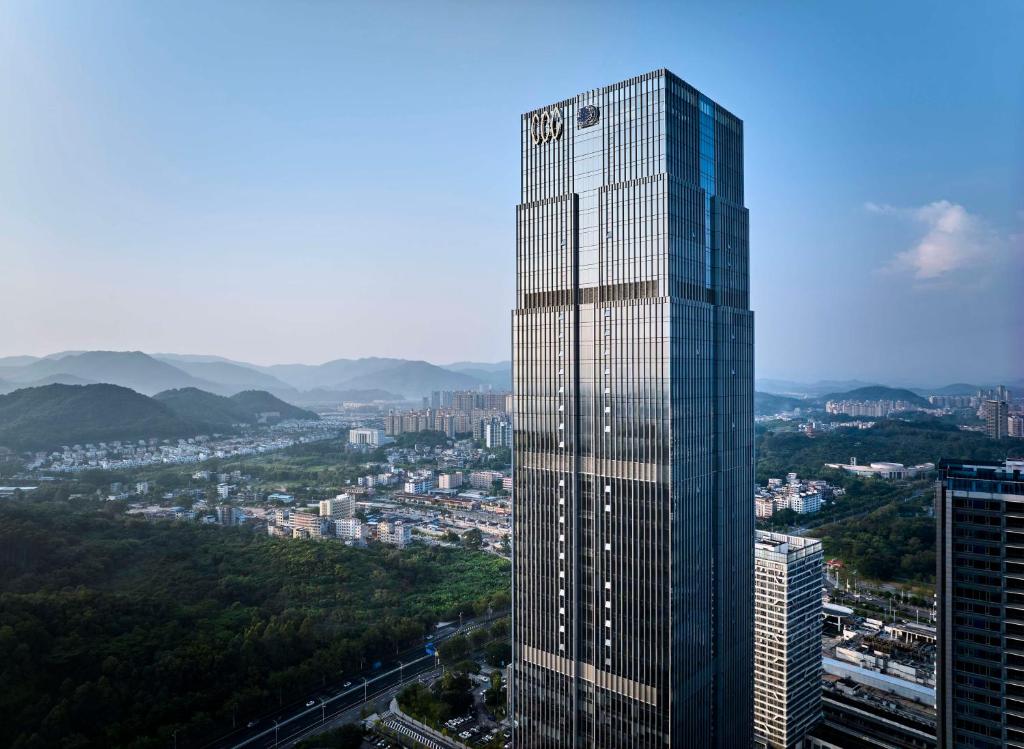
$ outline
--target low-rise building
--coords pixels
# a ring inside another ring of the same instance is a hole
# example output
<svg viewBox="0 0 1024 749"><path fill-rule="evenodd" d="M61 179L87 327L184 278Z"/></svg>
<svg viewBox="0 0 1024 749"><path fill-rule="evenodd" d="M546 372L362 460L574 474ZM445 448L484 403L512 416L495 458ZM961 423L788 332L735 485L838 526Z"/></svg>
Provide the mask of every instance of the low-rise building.
<svg viewBox="0 0 1024 749"><path fill-rule="evenodd" d="M422 478L418 479L413 479L405 482L404 487L404 491L408 494L425 494L434 488L432 479L426 478Z"/></svg>
<svg viewBox="0 0 1024 749"><path fill-rule="evenodd" d="M386 436L384 429L368 428L354 428L349 430L349 444L354 445L367 445L375 447L383 445L390 441Z"/></svg>
<svg viewBox="0 0 1024 749"><path fill-rule="evenodd" d="M379 541L383 543L397 546L402 549L411 542L411 527L399 520L400 521L383 521L378 524L377 531L377 537Z"/></svg>
<svg viewBox="0 0 1024 749"><path fill-rule="evenodd" d="M930 462L908 467L901 463L889 462L874 462L867 465L859 465L856 458L852 458L848 464L832 463L826 464L827 467L841 470L864 477L870 477L894 480L913 478L931 473L935 470L935 464Z"/></svg>
<svg viewBox="0 0 1024 749"><path fill-rule="evenodd" d="M359 518L349 517L336 519L334 523L335 533L336 537L349 541L364 542L370 535L368 527Z"/></svg>
<svg viewBox="0 0 1024 749"><path fill-rule="evenodd" d="M331 518L336 520L340 518L349 518L353 517L355 510L355 499L351 494L343 493L331 499L321 500L319 504L319 513L321 517Z"/></svg>
<svg viewBox="0 0 1024 749"><path fill-rule="evenodd" d="M441 474L437 477L439 489L456 489L462 486L464 477L461 471L448 474Z"/></svg>
<svg viewBox="0 0 1024 749"><path fill-rule="evenodd" d="M318 515L303 511L291 511L289 521L295 537L312 538L319 538L323 536L323 524L325 520ZM295 531L301 532L295 535Z"/></svg>
<svg viewBox="0 0 1024 749"><path fill-rule="evenodd" d="M479 489L490 490L495 481L501 482L505 476L502 472L493 470L481 470L470 472L468 479L469 484L472 488Z"/></svg>

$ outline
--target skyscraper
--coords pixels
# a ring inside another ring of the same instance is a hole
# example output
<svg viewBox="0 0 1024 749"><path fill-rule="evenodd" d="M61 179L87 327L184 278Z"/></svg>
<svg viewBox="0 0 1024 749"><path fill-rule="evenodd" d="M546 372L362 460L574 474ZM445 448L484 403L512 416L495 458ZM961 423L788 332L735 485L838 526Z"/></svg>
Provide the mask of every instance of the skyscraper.
<svg viewBox="0 0 1024 749"><path fill-rule="evenodd" d="M938 746L945 748L998 749L1005 747L1024 748L1024 461L989 462L942 460L936 494L937 539L938 651L936 675L938 722Z"/></svg>
<svg viewBox="0 0 1024 749"><path fill-rule="evenodd" d="M517 747L750 747L753 721L753 322L748 293L748 216L743 204L743 125L739 119L664 69L531 110L521 119L522 193L517 212L517 305L513 313L514 383L514 712Z"/></svg>
<svg viewBox="0 0 1024 749"><path fill-rule="evenodd" d="M821 717L821 657L823 552L820 540L757 531L755 547L755 670L754 727L758 743L771 749L795 749L802 746L805 734Z"/></svg>
<svg viewBox="0 0 1024 749"><path fill-rule="evenodd" d="M1006 400L991 399L982 402L982 417L985 422L986 432L988 436L998 440L1008 436L1008 404Z"/></svg>

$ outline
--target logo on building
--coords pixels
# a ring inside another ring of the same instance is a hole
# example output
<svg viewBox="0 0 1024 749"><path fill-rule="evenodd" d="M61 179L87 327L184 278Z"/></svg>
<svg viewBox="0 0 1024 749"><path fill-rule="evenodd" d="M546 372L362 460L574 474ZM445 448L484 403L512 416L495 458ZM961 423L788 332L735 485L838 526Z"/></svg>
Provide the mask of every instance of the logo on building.
<svg viewBox="0 0 1024 749"><path fill-rule="evenodd" d="M530 133L534 144L539 145L554 140L560 140L563 126L562 116L559 109L553 108L542 112L533 114L530 123Z"/></svg>
<svg viewBox="0 0 1024 749"><path fill-rule="evenodd" d="M600 111L595 105L585 105L578 110L577 115L577 124L579 128L586 128L594 125L599 121Z"/></svg>

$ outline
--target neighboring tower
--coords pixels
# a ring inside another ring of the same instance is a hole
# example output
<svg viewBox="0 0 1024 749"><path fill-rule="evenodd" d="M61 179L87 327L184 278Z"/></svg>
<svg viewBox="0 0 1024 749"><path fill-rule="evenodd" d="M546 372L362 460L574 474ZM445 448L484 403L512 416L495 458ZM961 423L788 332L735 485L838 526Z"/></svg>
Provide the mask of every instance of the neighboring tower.
<svg viewBox="0 0 1024 749"><path fill-rule="evenodd" d="M755 544L755 662L754 729L758 744L773 749L795 749L802 746L803 737L821 717L822 635L822 602L823 552L820 540L758 531Z"/></svg>
<svg viewBox="0 0 1024 749"><path fill-rule="evenodd" d="M938 722L938 746L948 749L998 749L1024 746L1024 519L1024 461L989 462L942 460L936 494L937 539L938 651L936 675Z"/></svg>
<svg viewBox="0 0 1024 749"><path fill-rule="evenodd" d="M747 748L753 743L753 322L748 293L748 216L743 204L743 126L741 121L668 71L660 70L529 111L521 118L522 202L517 208L517 303L513 314L514 444L514 710L516 747Z"/></svg>
<svg viewBox="0 0 1024 749"><path fill-rule="evenodd" d="M996 439L1001 439L1008 436L1008 403L1004 400L993 399L983 401L982 406L982 417L985 421L986 431L989 437Z"/></svg>

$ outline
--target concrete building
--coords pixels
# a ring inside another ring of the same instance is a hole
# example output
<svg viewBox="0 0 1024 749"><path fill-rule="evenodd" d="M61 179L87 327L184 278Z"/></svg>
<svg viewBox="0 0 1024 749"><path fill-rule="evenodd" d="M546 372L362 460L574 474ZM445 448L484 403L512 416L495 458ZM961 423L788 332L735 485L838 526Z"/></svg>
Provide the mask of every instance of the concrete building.
<svg viewBox="0 0 1024 749"><path fill-rule="evenodd" d="M495 481L500 481L505 477L500 471L486 470L470 472L468 479L468 483L472 488L484 490L490 490Z"/></svg>
<svg viewBox="0 0 1024 749"><path fill-rule="evenodd" d="M508 421L494 418L484 423L484 440L486 448L511 447L512 433L511 423Z"/></svg>
<svg viewBox="0 0 1024 749"><path fill-rule="evenodd" d="M936 674L939 746L981 749L1024 748L1024 461L989 462L940 460L936 496L937 539L938 653Z"/></svg>
<svg viewBox="0 0 1024 749"><path fill-rule="evenodd" d="M1007 400L983 400L981 408L981 416L985 423L985 431L988 436L995 439L1001 439L1008 436L1008 418L1009 416Z"/></svg>
<svg viewBox="0 0 1024 749"><path fill-rule="evenodd" d="M402 521L383 521L378 524L377 533L379 542L403 548L411 542L411 527L406 524Z"/></svg>
<svg viewBox="0 0 1024 749"><path fill-rule="evenodd" d="M355 510L355 500L353 496L349 494L341 494L331 499L320 500L319 509L320 516L333 519L348 518L353 517Z"/></svg>
<svg viewBox="0 0 1024 749"><path fill-rule="evenodd" d="M384 430L372 428L355 428L349 430L349 443L353 445L367 445L376 447L384 444L388 441L385 434Z"/></svg>
<svg viewBox="0 0 1024 749"><path fill-rule="evenodd" d="M935 470L935 463L925 463L908 467L901 463L889 462L875 462L865 465L859 464L856 458L851 458L850 462L845 464L837 463L828 463L826 467L838 469L864 477L880 478L890 480L898 480L912 478L927 475Z"/></svg>
<svg viewBox="0 0 1024 749"><path fill-rule="evenodd" d="M799 749L806 734L821 717L821 659L823 551L820 540L757 531L754 547L755 565L754 729L757 745L774 749Z"/></svg>
<svg viewBox="0 0 1024 749"><path fill-rule="evenodd" d="M363 542L369 537L369 528L357 518L352 517L335 519L334 524L336 537L350 541Z"/></svg>
<svg viewBox="0 0 1024 749"><path fill-rule="evenodd" d="M299 531L298 537L319 538L323 536L323 522L327 519L322 519L319 515L315 515L309 512L301 511L292 511L290 514L289 523L294 532Z"/></svg>
<svg viewBox="0 0 1024 749"><path fill-rule="evenodd" d="M464 477L461 471L448 474L440 474L437 478L439 489L447 489L447 490L460 488L462 486Z"/></svg>
<svg viewBox="0 0 1024 749"><path fill-rule="evenodd" d="M426 478L407 480L404 485L404 491L408 494L425 494L434 488L434 483L432 479Z"/></svg>
<svg viewBox="0 0 1024 749"><path fill-rule="evenodd" d="M788 495L789 509L801 514L810 514L818 512L821 508L822 502L822 496L820 492L816 491L799 491Z"/></svg>
<svg viewBox="0 0 1024 749"><path fill-rule="evenodd" d="M227 526L231 526L236 524L236 517L234 509L228 505L218 505L215 510L217 521L220 525Z"/></svg>

